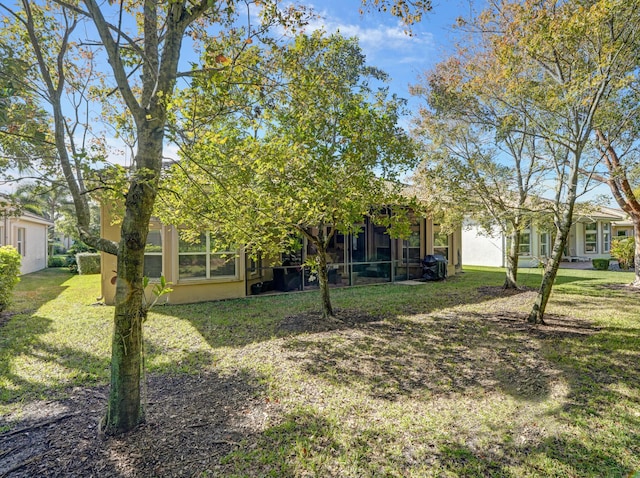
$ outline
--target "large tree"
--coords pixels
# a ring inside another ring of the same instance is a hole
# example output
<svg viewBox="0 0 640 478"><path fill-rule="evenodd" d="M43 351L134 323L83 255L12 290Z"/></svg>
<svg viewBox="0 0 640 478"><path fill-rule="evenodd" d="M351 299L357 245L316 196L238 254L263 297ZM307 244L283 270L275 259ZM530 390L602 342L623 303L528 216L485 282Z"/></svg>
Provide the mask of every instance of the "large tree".
<svg viewBox="0 0 640 478"><path fill-rule="evenodd" d="M516 117L516 131L533 136L541 146L540 150L551 164L553 173L545 178L548 184L553 184L553 218L555 232L551 258L545 265L541 286L529 317L530 322L542 323L545 310L572 225L576 200L585 189L588 178L583 172L590 169L598 158L593 142L594 128L602 121L604 105L629 84L629 76L636 67L636 36L639 32L636 2L610 1L569 2L550 0L528 0L523 2L495 1L479 17L475 25L487 38L486 43L493 53L495 74L499 75L508 99L501 106L507 118ZM520 127L525 122L532 128L527 132Z"/></svg>
<svg viewBox="0 0 640 478"><path fill-rule="evenodd" d="M375 88L373 84L387 78L382 72L367 66L356 40L318 32L310 36L300 35L281 54L267 62L277 85L267 94L264 87L256 88L252 109L238 118L239 123L232 128L229 121L214 123L207 133L183 149L183 160L174 166L166 183L169 193L157 214L166 221L182 225L184 233L210 229L225 244L244 244L254 254L273 255L284 250L292 235L304 237L316 252L313 256L313 267L318 275L324 316L334 316L329 294L327 270L327 249L332 238L337 232L358 234L363 217L368 216L381 225L402 224L405 211L399 209L391 217L385 206L400 206L408 202L401 194L399 175L413 164L414 154L411 141L397 123L405 102L387 94L385 88ZM211 107L205 107L207 90L197 93L198 103L193 105L194 116L211 117Z"/></svg>
<svg viewBox="0 0 640 478"><path fill-rule="evenodd" d="M548 164L540 155L540 141L528 119L517 112L518 98L512 97L500 69L496 67L495 52L491 44L491 36L481 31L468 37L464 45L472 42L475 48L459 45L455 54L425 74L423 80L413 88L413 93L421 96L426 102L417 115L415 131L425 145L424 159L415 176L417 190L423 200L429 202L430 209L439 212L444 223L473 220L486 235L493 235L496 231L509 238L504 288L518 288L517 277L521 233L535 223L541 224L548 213L548 203L540 200L541 184L548 170Z"/></svg>
<svg viewBox="0 0 640 478"><path fill-rule="evenodd" d="M51 143L55 145L55 159L61 168L73 198L81 237L88 243L105 252L117 255L118 259L111 369L111 384L108 409L102 428L109 433L119 433L135 427L144 417L140 399L140 381L142 325L146 312L143 302L143 258L149 222L158 189L168 117L177 78L194 72L233 67L228 63L214 61L220 58L214 51L206 63L190 64L185 73L178 71L183 44L189 33L189 49L198 51L208 26L223 37L227 32L243 31L247 45L267 30L270 22L292 26L299 23L301 17L294 7L279 8L277 0L251 2L191 0L100 3L94 0L67 2L60 0L37 2L24 0L16 5L6 2L0 5L5 13L3 31L13 50L29 57L28 65L33 65L29 96L44 102L52 117ZM132 166L119 184L124 207L120 240L116 243L92 235L90 229L90 211L85 174L89 149L75 148L76 133L68 121L68 105L79 104L65 98L70 91L75 98L85 98L96 90L100 101L113 102L116 95L124 105L124 110L134 128L135 148ZM430 8L429 2L413 2L362 0L363 7L391 7L393 13L410 22L419 18L420 12ZM106 59L110 69L98 89L90 89L95 71L93 58ZM247 11L254 7L259 11L262 25L249 25L243 30L238 28L238 18L254 19Z"/></svg>

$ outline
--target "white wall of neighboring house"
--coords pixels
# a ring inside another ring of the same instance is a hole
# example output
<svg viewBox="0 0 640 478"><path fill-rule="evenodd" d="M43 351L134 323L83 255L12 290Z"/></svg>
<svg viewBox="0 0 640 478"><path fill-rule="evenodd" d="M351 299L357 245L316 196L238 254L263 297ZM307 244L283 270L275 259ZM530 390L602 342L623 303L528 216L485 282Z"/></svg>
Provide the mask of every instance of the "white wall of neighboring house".
<svg viewBox="0 0 640 478"><path fill-rule="evenodd" d="M608 208L602 210L590 217L581 217L571 228L563 260L580 261L588 261L598 258L610 258L610 250L611 240L615 238L616 229L613 223L624 219L624 212ZM471 221L467 221L462 231L463 251L463 265L470 265L504 267L506 263L506 254L507 240L496 231L492 238L482 234L479 227ZM524 231L521 241L521 252L519 260L519 267L536 267L546 257L550 257L552 245L551 238L532 227L531 230Z"/></svg>
<svg viewBox="0 0 640 478"><path fill-rule="evenodd" d="M17 217L7 216L9 217L0 216L0 245L11 245L18 249L22 255L21 262L21 274L25 274L43 269L47 267L48 257L48 227L53 223L43 218L29 214L24 214Z"/></svg>
<svg viewBox="0 0 640 478"><path fill-rule="evenodd" d="M497 232L491 237L481 233L480 228L472 222L467 222L463 225L462 232L462 265L504 267L504 240L502 235Z"/></svg>

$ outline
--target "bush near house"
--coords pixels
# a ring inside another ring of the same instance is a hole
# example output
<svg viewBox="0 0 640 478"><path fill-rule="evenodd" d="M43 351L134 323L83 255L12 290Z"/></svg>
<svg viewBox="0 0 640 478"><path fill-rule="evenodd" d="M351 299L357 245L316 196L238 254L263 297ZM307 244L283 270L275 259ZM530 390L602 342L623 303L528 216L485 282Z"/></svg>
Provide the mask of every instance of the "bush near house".
<svg viewBox="0 0 640 478"><path fill-rule="evenodd" d="M629 237L622 239L614 239L611 244L610 254L617 260L621 269L627 270L634 266L635 241L633 237Z"/></svg>
<svg viewBox="0 0 640 478"><path fill-rule="evenodd" d="M12 246L4 246L0 248L0 312L5 310L10 305L15 285L20 281L19 274L20 274L21 256L19 252Z"/></svg>
<svg viewBox="0 0 640 478"><path fill-rule="evenodd" d="M610 259L600 258L598 259L592 259L592 263L593 267L597 270L608 270L610 262Z"/></svg>
<svg viewBox="0 0 640 478"><path fill-rule="evenodd" d="M48 260L48 267L52 268L53 267L65 267L66 265L66 260L64 257L56 256L50 256Z"/></svg>
<svg viewBox="0 0 640 478"><path fill-rule="evenodd" d="M76 255L77 270L80 275L92 274L96 274L100 273L100 254L96 253L80 253Z"/></svg>

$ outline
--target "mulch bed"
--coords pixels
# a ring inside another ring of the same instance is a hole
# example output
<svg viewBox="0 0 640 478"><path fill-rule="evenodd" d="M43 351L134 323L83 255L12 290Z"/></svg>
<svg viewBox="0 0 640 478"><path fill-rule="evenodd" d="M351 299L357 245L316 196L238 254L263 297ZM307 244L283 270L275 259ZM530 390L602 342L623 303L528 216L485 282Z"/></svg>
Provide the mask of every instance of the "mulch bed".
<svg viewBox="0 0 640 478"><path fill-rule="evenodd" d="M261 430L265 420L277 405L261 399L258 387L249 385L244 377L220 377L212 372L196 376L150 377L148 386L149 392L147 421L132 432L116 437L101 436L98 432L98 424L103 414L107 396L106 387L74 389L69 399L57 402L41 402L29 407L23 415L30 417L15 423L11 431L0 435L0 477L177 477L198 475L207 471L211 475L225 475L215 471L220 468L220 458L235 449L239 443ZM6 424L11 417L4 417L0 422Z"/></svg>

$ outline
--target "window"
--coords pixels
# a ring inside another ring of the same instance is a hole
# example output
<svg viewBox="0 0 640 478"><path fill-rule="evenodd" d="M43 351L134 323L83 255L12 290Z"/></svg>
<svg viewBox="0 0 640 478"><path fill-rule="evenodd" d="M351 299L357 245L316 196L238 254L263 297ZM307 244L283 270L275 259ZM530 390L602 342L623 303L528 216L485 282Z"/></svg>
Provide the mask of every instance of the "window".
<svg viewBox="0 0 640 478"><path fill-rule="evenodd" d="M449 235L445 233L437 232L434 235L434 255L442 255L445 259L449 260Z"/></svg>
<svg viewBox="0 0 640 478"><path fill-rule="evenodd" d="M543 257L549 257L550 255L550 237L549 233L544 232L540 234L540 256Z"/></svg>
<svg viewBox="0 0 640 478"><path fill-rule="evenodd" d="M161 277L163 273L162 266L162 232L160 228L151 226L147 238L147 242L145 247L144 266L144 270L143 275L147 277L156 279Z"/></svg>
<svg viewBox="0 0 640 478"><path fill-rule="evenodd" d="M249 257L249 271L252 276L260 275L262 273L261 268L262 270L262 259L260 255L259 254L257 258Z"/></svg>
<svg viewBox="0 0 640 478"><path fill-rule="evenodd" d="M402 262L406 264L407 263L420 263L420 224L411 224L411 234L406 240L402 241Z"/></svg>
<svg viewBox="0 0 640 478"><path fill-rule="evenodd" d="M606 252L605 253L610 251L611 243L611 224L609 223L605 223L602 225L603 231L603 252Z"/></svg>
<svg viewBox="0 0 640 478"><path fill-rule="evenodd" d="M589 223L585 224L585 253L597 253L597 241L598 243L597 234L597 223L593 222L594 223Z"/></svg>
<svg viewBox="0 0 640 478"><path fill-rule="evenodd" d="M235 251L225 250L213 252L217 247L209 233L202 233L193 244L180 238L179 243L179 279L199 279L220 278L224 277L231 278L236 278L237 263L237 256Z"/></svg>
<svg viewBox="0 0 640 478"><path fill-rule="evenodd" d="M17 228L17 249L19 253L23 256L27 255L26 254L26 229L24 228Z"/></svg>
<svg viewBox="0 0 640 478"><path fill-rule="evenodd" d="M518 253L522 256L531 256L531 236L530 229L524 229L520 234L520 241Z"/></svg>
<svg viewBox="0 0 640 478"><path fill-rule="evenodd" d="M625 230L618 230L617 232L617 236L620 237L626 237L627 235L627 231Z"/></svg>

